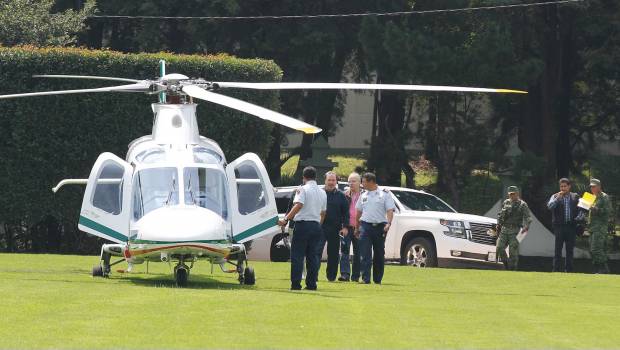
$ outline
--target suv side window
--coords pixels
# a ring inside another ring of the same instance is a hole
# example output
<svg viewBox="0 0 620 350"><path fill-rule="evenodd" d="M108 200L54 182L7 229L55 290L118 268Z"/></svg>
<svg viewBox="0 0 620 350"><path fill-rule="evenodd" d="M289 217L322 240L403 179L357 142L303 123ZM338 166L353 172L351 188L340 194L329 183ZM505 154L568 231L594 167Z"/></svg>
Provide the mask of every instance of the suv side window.
<svg viewBox="0 0 620 350"><path fill-rule="evenodd" d="M278 213L280 214L284 214L288 211L289 207L289 203L292 197L295 192L293 191L287 191L285 192L276 192L275 195L276 204Z"/></svg>

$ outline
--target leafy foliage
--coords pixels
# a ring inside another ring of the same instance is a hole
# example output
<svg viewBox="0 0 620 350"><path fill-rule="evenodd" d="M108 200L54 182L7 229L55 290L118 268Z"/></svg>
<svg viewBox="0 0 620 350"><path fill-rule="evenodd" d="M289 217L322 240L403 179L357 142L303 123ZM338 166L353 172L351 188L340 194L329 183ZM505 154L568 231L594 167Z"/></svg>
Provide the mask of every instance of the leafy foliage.
<svg viewBox="0 0 620 350"><path fill-rule="evenodd" d="M46 46L50 45L63 46L75 43L77 33L84 29L84 22L87 16L92 15L95 11L95 0L88 0L82 9L77 11L71 9L58 13L53 13L54 0L3 0L0 4L0 44L7 46L22 44L30 44L40 46Z"/></svg>
<svg viewBox="0 0 620 350"><path fill-rule="evenodd" d="M92 165L100 153L109 151L123 157L130 141L150 132L153 117L149 104L157 101L154 95L107 93L40 97L0 101L0 108L3 112L0 121L0 189L0 222L4 223L4 239L0 241L0 249L17 250L38 250L37 242L55 241L51 250L82 252L93 252L93 240L76 231L76 220L81 202L81 189L69 187L54 195L50 189L62 178L87 178ZM255 59L238 59L227 55L205 56L172 55L167 53L130 55L109 51L97 51L74 49L20 47L11 49L0 48L0 90L4 94L34 91L59 90L105 86L99 81L81 81L58 79L31 79L33 73L99 75L133 78L151 78L157 76L158 60L166 59L168 71L223 81L280 81L282 71L271 61ZM271 123L228 109L204 103L198 106L198 117L201 133L219 143L229 160L246 152L254 152L265 158L270 145ZM231 96L274 109L278 109L278 94L273 92L248 91L225 91ZM52 240L49 226L55 226L57 232ZM36 227L44 218L48 229ZM38 231L44 237L33 237Z"/></svg>

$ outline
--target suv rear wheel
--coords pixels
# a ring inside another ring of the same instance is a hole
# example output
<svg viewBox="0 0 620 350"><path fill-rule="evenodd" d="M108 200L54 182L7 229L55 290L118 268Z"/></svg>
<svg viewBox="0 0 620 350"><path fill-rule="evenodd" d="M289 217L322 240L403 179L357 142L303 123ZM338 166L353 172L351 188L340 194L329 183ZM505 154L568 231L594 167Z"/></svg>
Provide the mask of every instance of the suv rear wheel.
<svg viewBox="0 0 620 350"><path fill-rule="evenodd" d="M405 246L405 248L401 254L401 265L408 265L422 268L429 267L437 267L437 260L436 251L433 243L425 237L416 237L409 240Z"/></svg>

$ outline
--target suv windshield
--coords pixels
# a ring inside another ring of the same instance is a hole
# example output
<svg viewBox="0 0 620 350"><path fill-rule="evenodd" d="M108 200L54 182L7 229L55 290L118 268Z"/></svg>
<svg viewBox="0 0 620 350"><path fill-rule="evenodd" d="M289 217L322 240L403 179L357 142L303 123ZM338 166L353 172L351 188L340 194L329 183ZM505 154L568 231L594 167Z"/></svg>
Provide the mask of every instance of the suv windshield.
<svg viewBox="0 0 620 350"><path fill-rule="evenodd" d="M456 212L442 201L436 197L432 195L415 192L393 190L391 191L407 210L429 211L448 212Z"/></svg>

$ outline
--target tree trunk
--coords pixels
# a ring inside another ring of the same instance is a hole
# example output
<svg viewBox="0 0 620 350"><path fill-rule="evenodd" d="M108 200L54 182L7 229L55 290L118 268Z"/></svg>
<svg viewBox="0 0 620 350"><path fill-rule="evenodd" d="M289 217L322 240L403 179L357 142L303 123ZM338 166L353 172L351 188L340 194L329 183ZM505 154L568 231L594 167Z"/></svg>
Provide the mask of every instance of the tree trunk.
<svg viewBox="0 0 620 350"><path fill-rule="evenodd" d="M544 178L540 181L548 181L557 177L568 175L571 160L570 149L570 105L571 93L574 76L572 72L574 58L576 54L573 38L573 22L571 13L565 18L561 17L556 5L543 10L543 26L541 42L543 49L544 69L539 80L528 95L521 121L521 126L519 134L519 143L522 148L544 158L548 165L544 173Z"/></svg>
<svg viewBox="0 0 620 350"><path fill-rule="evenodd" d="M372 138L371 148L368 163L368 168L375 171L377 177L377 181L382 184L400 186L401 174L401 170L403 167L403 161L408 162L408 157L404 146L407 133L407 128L405 124L405 100L402 93L386 92L381 92L381 98L377 100L377 122L376 133Z"/></svg>

